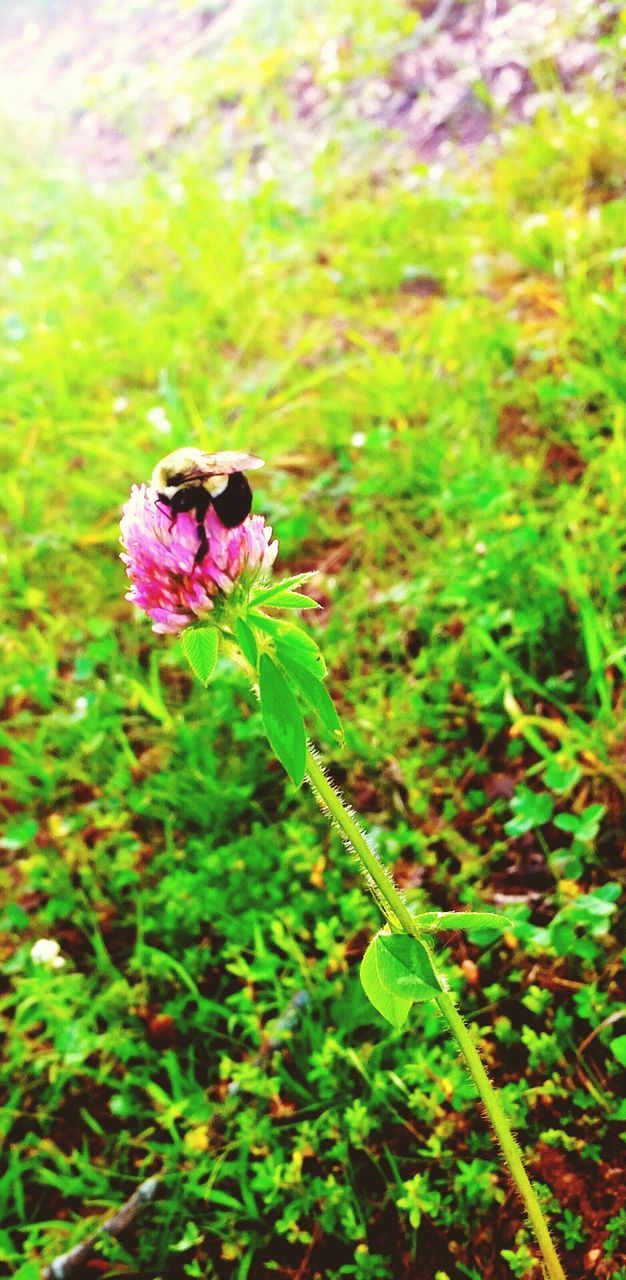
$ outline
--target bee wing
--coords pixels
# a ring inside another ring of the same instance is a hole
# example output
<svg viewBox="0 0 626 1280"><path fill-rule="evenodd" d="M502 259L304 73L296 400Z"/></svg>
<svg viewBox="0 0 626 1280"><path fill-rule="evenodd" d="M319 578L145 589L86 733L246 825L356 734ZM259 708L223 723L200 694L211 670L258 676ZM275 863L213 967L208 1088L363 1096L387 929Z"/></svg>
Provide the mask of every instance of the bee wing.
<svg viewBox="0 0 626 1280"><path fill-rule="evenodd" d="M205 475L226 475L258 469L265 465L264 460L254 455L242 452L232 451L224 451L211 455L207 454L203 455L202 467Z"/></svg>

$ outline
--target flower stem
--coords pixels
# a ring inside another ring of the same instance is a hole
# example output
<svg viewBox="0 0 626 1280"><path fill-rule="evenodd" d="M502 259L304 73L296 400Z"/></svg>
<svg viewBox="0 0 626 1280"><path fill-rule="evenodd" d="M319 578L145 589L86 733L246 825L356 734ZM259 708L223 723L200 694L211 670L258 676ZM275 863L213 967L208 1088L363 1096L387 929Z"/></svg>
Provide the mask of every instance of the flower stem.
<svg viewBox="0 0 626 1280"><path fill-rule="evenodd" d="M436 997L437 1003L460 1047L475 1085L500 1144L506 1164L523 1202L543 1256L546 1273L550 1280L566 1280L536 1194L525 1170L520 1149L510 1128L496 1089L491 1083L471 1036L447 991L442 989ZM312 750L307 747L307 776L315 793L361 861L368 876L401 926L410 934L419 938L420 931L402 896L366 839L357 822L328 778Z"/></svg>
<svg viewBox="0 0 626 1280"><path fill-rule="evenodd" d="M542 1252L548 1277L552 1280L565 1280L565 1276L535 1191L525 1170L520 1149L506 1119L498 1093L489 1078L471 1036L447 991L442 991L436 998L440 1008L460 1046L470 1073L498 1139L509 1171L525 1206L531 1224Z"/></svg>
<svg viewBox="0 0 626 1280"><path fill-rule="evenodd" d="M415 933L415 923L400 893L371 847L352 814L343 801L339 793L328 779L311 748L308 745L306 770L309 781L322 804L348 841L363 864L367 873L399 922L407 932Z"/></svg>

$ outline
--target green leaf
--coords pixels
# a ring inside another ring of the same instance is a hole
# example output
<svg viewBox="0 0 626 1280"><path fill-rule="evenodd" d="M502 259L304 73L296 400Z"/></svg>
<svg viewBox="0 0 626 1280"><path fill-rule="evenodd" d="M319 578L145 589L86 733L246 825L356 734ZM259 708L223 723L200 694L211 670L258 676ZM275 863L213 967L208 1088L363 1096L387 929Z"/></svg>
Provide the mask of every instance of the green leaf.
<svg viewBox="0 0 626 1280"><path fill-rule="evenodd" d="M319 716L322 722L330 732L343 737L341 722L333 702L322 680L304 667L283 649L281 656L281 662L291 682L301 693L309 705Z"/></svg>
<svg viewBox="0 0 626 1280"><path fill-rule="evenodd" d="M617 1060L621 1065L626 1066L626 1035L620 1035L612 1040L610 1046L613 1053Z"/></svg>
<svg viewBox="0 0 626 1280"><path fill-rule="evenodd" d="M545 792L536 792L521 786L510 804L515 816L504 824L504 830L510 837L517 837L546 823L551 819L553 811L553 803L551 797Z"/></svg>
<svg viewBox="0 0 626 1280"><path fill-rule="evenodd" d="M549 761L544 774L544 783L551 790L560 794L568 791L577 783L582 775L580 767L576 764L571 764L557 755L552 757Z"/></svg>
<svg viewBox="0 0 626 1280"><path fill-rule="evenodd" d="M257 665L258 655L257 645L253 630L243 618L237 618L235 629L238 641L243 654L246 659L255 670Z"/></svg>
<svg viewBox="0 0 626 1280"><path fill-rule="evenodd" d="M261 709L268 739L278 758L296 786L300 786L304 777L306 761L306 738L302 714L295 697L281 670L267 653L261 655L259 670Z"/></svg>
<svg viewBox="0 0 626 1280"><path fill-rule="evenodd" d="M413 936L406 934L384 934L380 934L380 954L378 958L378 972L384 988L392 994L421 1001L433 999L442 989L435 972L430 954L426 945Z"/></svg>
<svg viewBox="0 0 626 1280"><path fill-rule="evenodd" d="M622 890L620 883L613 881L597 887L593 890L593 896L603 899L606 901L614 903L620 898Z"/></svg>
<svg viewBox="0 0 626 1280"><path fill-rule="evenodd" d="M214 627L193 627L185 630L182 634L181 639L183 651L194 673L206 687L213 672L217 659L219 647L219 631Z"/></svg>
<svg viewBox="0 0 626 1280"><path fill-rule="evenodd" d="M289 624L283 624L283 628L276 637L276 647L278 658L282 661L283 657L297 661L309 671L318 679L322 679L326 672L326 664L317 644L313 638L308 632Z"/></svg>
<svg viewBox="0 0 626 1280"><path fill-rule="evenodd" d="M564 813L556 815L554 819L554 824L558 829L575 835L577 839L587 843L592 842L598 833L600 821L606 811L604 805L596 804L587 807L581 814Z"/></svg>
<svg viewBox="0 0 626 1280"><path fill-rule="evenodd" d="M5 830L4 836L0 840L0 848L13 852L21 848L28 846L37 834L39 829L39 823L33 818L19 818L8 824Z"/></svg>
<svg viewBox="0 0 626 1280"><path fill-rule="evenodd" d="M251 608L247 616L251 625L274 638L278 637L286 627L291 625L278 618L267 615Z"/></svg>
<svg viewBox="0 0 626 1280"><path fill-rule="evenodd" d="M569 813L563 813L555 816L554 821L554 825L559 829L565 832L572 833L576 833L581 825L580 819L577 815Z"/></svg>
<svg viewBox="0 0 626 1280"><path fill-rule="evenodd" d="M248 615L248 621L254 627L271 636L275 643L277 656L282 660L282 654L298 662L319 679L322 679L326 671L324 659L318 645L309 632L294 624L275 617L271 617L251 608Z"/></svg>
<svg viewBox="0 0 626 1280"><path fill-rule="evenodd" d="M305 609L320 608L320 603L311 597L298 592L285 590L275 595L271 600L264 602L266 608L270 608Z"/></svg>
<svg viewBox="0 0 626 1280"><path fill-rule="evenodd" d="M384 987L380 978L378 965L380 952L381 934L377 934L370 942L361 963L360 970L361 983L368 998L376 1010L398 1030L402 1028L408 1016L413 1000L406 995L394 995Z"/></svg>
<svg viewBox="0 0 626 1280"><path fill-rule="evenodd" d="M293 591L314 576L313 572L306 572L301 574L296 575L274 582L268 587L254 592L252 600L253 605L268 604L275 596L287 591Z"/></svg>
<svg viewBox="0 0 626 1280"><path fill-rule="evenodd" d="M415 918L421 928L432 930L456 930L491 929L495 931L502 932L513 927L511 920L502 915L489 912L455 912L434 911L422 913Z"/></svg>

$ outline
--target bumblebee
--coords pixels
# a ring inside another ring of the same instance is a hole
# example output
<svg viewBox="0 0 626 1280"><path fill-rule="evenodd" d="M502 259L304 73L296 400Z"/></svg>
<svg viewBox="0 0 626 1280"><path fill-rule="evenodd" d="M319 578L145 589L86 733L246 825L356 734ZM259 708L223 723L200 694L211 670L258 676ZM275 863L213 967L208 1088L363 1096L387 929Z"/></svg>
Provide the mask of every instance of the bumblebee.
<svg viewBox="0 0 626 1280"><path fill-rule="evenodd" d="M192 447L185 447L170 453L157 464L152 475L151 485L157 494L157 501L169 510L173 523L181 512L193 512L197 521L198 546L194 563L199 565L209 549L204 521L208 510L212 505L218 518L226 528L233 528L244 522L252 507L252 492L244 472L258 469L264 465L263 460L247 453L231 451L209 454Z"/></svg>

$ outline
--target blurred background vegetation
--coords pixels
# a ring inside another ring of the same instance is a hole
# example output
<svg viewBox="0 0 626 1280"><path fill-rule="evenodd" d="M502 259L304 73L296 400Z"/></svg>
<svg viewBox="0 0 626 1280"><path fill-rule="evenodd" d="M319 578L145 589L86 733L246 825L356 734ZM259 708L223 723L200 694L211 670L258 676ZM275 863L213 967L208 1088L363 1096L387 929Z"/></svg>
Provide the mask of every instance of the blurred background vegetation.
<svg viewBox="0 0 626 1280"><path fill-rule="evenodd" d="M514 921L504 939L452 937L447 967L545 1196L570 1276L626 1277L623 1067L626 1063L622 932L616 914L624 877L625 252L624 12L617 5L343 0L79 5L32 1L0 11L2 143L0 298L2 638L0 743L2 826L0 1267L27 1280L125 1201L144 1177L163 1175L163 1193L120 1243L101 1239L95 1264L101 1275L164 1276L475 1280L535 1276L523 1220L466 1075L434 1012L424 1005L405 1035L393 1034L361 996L357 967L378 915L308 793L295 793L268 753L254 700L226 663L207 693L191 682L176 642L156 638L125 602L117 523L128 489L179 444L251 449L268 459L254 499L279 536L281 573L314 570L315 626L348 735L344 751L322 743L332 773L364 819L409 899L425 909L496 905ZM36 963L31 950L39 938L57 940L64 966Z"/></svg>

